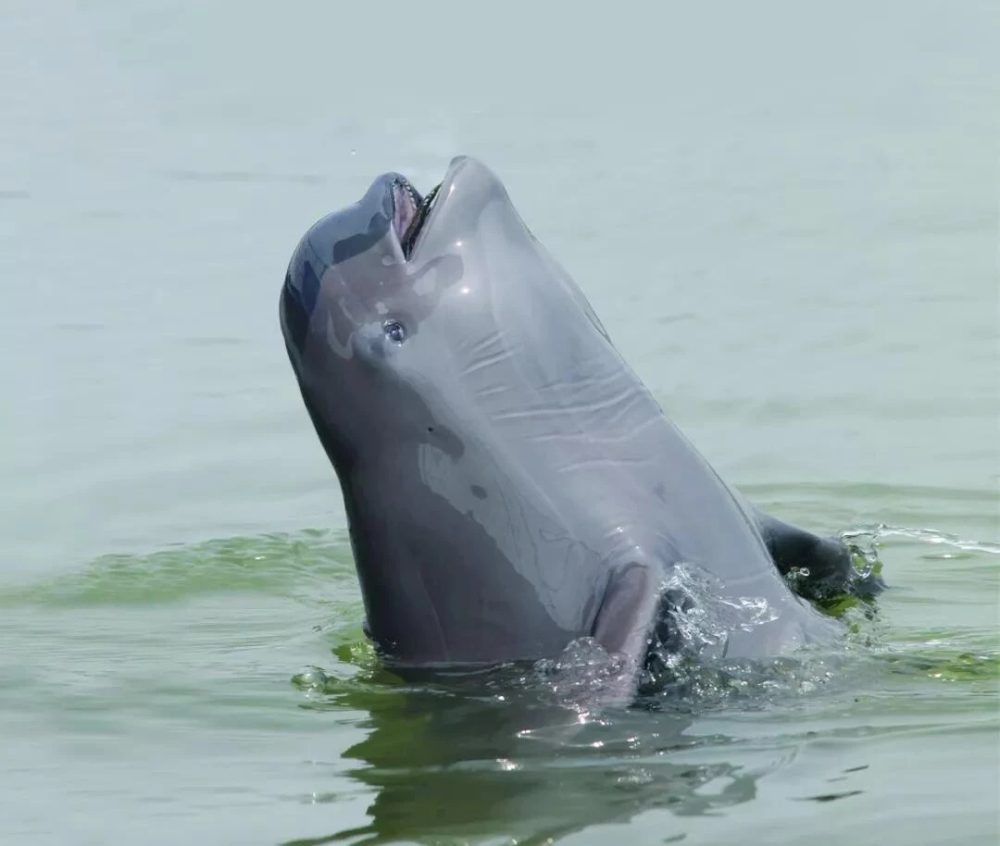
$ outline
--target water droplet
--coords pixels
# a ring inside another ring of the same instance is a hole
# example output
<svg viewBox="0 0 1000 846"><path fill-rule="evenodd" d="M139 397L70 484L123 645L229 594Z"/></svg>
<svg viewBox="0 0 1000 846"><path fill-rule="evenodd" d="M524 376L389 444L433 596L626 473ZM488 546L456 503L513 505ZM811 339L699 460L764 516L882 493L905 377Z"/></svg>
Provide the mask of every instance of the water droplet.
<svg viewBox="0 0 1000 846"><path fill-rule="evenodd" d="M393 320L388 320L383 325L383 329L387 337L394 342L398 344L402 344L406 337L406 330L400 322Z"/></svg>

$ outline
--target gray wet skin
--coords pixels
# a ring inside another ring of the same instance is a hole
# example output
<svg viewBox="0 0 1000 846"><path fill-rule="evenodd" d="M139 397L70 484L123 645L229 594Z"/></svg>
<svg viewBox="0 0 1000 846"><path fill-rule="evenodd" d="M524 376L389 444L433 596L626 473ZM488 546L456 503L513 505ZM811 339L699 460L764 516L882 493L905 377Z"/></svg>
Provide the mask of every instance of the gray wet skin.
<svg viewBox="0 0 1000 846"><path fill-rule="evenodd" d="M580 289L526 228L497 177L478 160L454 159L425 217L418 207L422 199L398 173L378 177L359 203L321 219L303 237L290 262L280 304L282 331L307 409L341 484L370 633L387 660L399 666L467 665L556 656L574 639L593 635L606 649L642 661L661 609L661 591L680 562L709 579L712 600L731 624L722 648L729 657L770 657L831 633L832 624L790 591L777 568L813 563L809 557L824 549L842 570L848 560L843 546L763 516L727 486L669 419L613 345Z"/></svg>

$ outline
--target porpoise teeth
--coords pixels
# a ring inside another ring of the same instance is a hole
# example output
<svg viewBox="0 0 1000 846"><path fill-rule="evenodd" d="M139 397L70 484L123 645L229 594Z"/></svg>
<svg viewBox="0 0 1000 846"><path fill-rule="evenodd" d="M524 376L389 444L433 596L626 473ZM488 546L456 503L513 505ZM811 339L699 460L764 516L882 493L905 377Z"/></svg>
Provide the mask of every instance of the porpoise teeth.
<svg viewBox="0 0 1000 846"><path fill-rule="evenodd" d="M429 192L418 205L414 217L400 242L404 255L408 259L411 255L414 244L422 226L430 210L432 204L439 191L440 184ZM417 193L411 188L411 197Z"/></svg>
<svg viewBox="0 0 1000 846"><path fill-rule="evenodd" d="M415 207L419 208L422 202L422 199L413 186L408 182L401 183L413 202Z"/></svg>
<svg viewBox="0 0 1000 846"><path fill-rule="evenodd" d="M392 218L392 225L398 237L402 238L412 225L420 205L418 196L412 187L403 180L396 180L392 188L394 203Z"/></svg>

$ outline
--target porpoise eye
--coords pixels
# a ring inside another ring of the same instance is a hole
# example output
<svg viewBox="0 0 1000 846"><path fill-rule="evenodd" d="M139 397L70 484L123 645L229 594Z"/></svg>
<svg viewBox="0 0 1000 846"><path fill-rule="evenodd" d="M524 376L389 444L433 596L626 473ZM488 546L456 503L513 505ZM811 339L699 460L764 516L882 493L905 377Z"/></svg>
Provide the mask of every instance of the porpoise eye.
<svg viewBox="0 0 1000 846"><path fill-rule="evenodd" d="M405 328L400 322L393 320L388 320L383 325L383 329L386 336L395 343L400 344L405 340L406 334Z"/></svg>

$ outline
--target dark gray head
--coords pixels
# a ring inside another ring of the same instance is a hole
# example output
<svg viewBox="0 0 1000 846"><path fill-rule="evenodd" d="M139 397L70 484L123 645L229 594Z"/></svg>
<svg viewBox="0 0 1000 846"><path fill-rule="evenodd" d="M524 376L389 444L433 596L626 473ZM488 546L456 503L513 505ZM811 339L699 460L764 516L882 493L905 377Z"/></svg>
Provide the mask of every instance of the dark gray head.
<svg viewBox="0 0 1000 846"><path fill-rule="evenodd" d="M379 176L359 203L322 219L305 234L292 257L281 298L281 322L287 348L307 409L341 484L371 633L388 656L412 663L459 663L529 658L557 653L569 639L589 633L600 597L602 575L596 552L571 537L579 534L558 505L560 493L539 480L531 457L555 424L546 417L555 393L578 380L601 379L603 359L621 364L583 295L524 225L496 176L479 162L465 157L453 160L442 183L424 198L398 173Z"/></svg>

